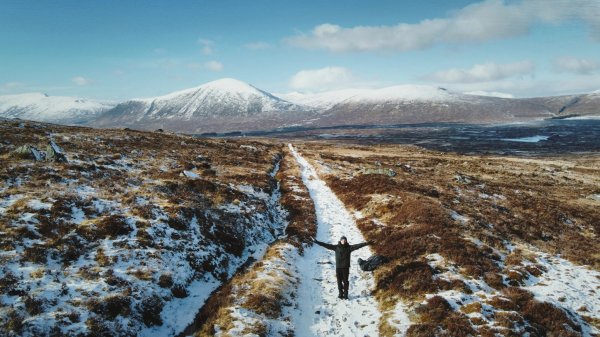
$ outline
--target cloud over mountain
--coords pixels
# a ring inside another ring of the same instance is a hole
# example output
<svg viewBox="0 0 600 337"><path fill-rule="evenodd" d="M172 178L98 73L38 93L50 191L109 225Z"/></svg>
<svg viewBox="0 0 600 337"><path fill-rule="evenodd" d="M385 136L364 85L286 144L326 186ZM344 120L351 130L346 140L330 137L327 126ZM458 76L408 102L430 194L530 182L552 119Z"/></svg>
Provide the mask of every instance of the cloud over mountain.
<svg viewBox="0 0 600 337"><path fill-rule="evenodd" d="M554 67L557 72L566 72L575 73L583 75L589 75L598 72L600 69L600 62L590 59L584 59L567 56L555 59L553 63L554 63Z"/></svg>
<svg viewBox="0 0 600 337"><path fill-rule="evenodd" d="M440 44L477 43L520 36L526 34L535 23L540 22L553 24L578 18L590 26L593 37L600 39L600 6L597 1L590 0L560 1L549 1L533 0L517 2L509 2L498 0L489 0L468 5L444 18L425 19L417 23L399 23L395 25L343 27L332 23L325 23L315 26L312 31L287 38L286 42L293 46L308 49L323 49L333 52L359 52L388 50L399 51L421 50Z"/></svg>
<svg viewBox="0 0 600 337"><path fill-rule="evenodd" d="M326 89L335 89L347 86L358 78L348 69L343 67L323 67L325 68L316 69L302 70L293 75L289 83L292 88L300 90L305 90L320 91Z"/></svg>
<svg viewBox="0 0 600 337"><path fill-rule="evenodd" d="M523 76L533 74L535 67L532 61L520 61L515 63L503 64L491 63L477 64L469 69L460 69L456 68L435 72L424 77L424 79L444 83L469 83L484 82L500 80L516 76Z"/></svg>

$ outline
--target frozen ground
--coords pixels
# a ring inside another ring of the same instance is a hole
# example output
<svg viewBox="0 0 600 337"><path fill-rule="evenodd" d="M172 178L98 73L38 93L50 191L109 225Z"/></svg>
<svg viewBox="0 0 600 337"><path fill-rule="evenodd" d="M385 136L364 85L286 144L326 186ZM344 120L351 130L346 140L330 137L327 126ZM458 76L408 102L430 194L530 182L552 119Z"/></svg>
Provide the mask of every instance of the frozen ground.
<svg viewBox="0 0 600 337"><path fill-rule="evenodd" d="M371 255L370 249L365 247L353 252L350 279L349 300L341 300L337 298L338 293L335 272L335 260L334 253L314 244L305 250L304 258L298 261L298 269L302 271L300 284L298 290L297 306L292 314L297 336L379 336L378 327L380 316L377 303L371 292L373 285L372 274L360 271L356 262L359 257L365 259ZM326 242L334 243L344 234L351 244L365 241L351 216L342 203L324 182L318 177L314 168L290 145L290 149L301 167L303 181L307 187L315 204L318 225L317 239Z"/></svg>

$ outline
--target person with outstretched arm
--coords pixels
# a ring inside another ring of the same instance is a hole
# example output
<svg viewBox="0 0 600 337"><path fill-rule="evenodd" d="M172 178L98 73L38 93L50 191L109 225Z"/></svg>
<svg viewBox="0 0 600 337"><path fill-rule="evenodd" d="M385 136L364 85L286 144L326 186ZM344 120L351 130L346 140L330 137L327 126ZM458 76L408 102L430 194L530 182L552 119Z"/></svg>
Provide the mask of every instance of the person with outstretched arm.
<svg viewBox="0 0 600 337"><path fill-rule="evenodd" d="M337 245L325 243L314 239L314 243L315 243L329 250L335 251L336 269L336 275L339 293L338 298L343 299L348 299L350 259L352 252L367 245L373 244L371 241L352 245L349 244L346 237L342 235Z"/></svg>

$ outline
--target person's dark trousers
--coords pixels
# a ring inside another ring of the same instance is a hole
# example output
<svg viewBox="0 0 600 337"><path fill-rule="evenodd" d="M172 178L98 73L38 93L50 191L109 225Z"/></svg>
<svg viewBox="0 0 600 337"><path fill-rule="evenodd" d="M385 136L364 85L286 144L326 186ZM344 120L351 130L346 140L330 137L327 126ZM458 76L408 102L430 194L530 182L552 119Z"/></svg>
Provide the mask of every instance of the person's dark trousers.
<svg viewBox="0 0 600 337"><path fill-rule="evenodd" d="M349 268L337 268L336 271L337 282L338 284L339 298L348 299L349 279Z"/></svg>

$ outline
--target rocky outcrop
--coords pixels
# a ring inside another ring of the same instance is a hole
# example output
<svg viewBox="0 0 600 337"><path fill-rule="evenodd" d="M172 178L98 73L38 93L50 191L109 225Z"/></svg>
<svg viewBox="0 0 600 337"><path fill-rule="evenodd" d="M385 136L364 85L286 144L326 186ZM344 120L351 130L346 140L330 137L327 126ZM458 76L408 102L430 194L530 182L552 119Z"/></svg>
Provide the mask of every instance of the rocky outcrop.
<svg viewBox="0 0 600 337"><path fill-rule="evenodd" d="M67 159L65 154L61 147L59 147L52 139L48 144L46 150L46 160L50 161L63 162L67 162Z"/></svg>
<svg viewBox="0 0 600 337"><path fill-rule="evenodd" d="M20 146L11 152L11 156L24 159L29 159L37 161L44 161L63 162L67 162L67 158L65 153L63 149L59 146L52 140L50 140L46 148L46 151L41 151L36 147L32 145L28 144Z"/></svg>

